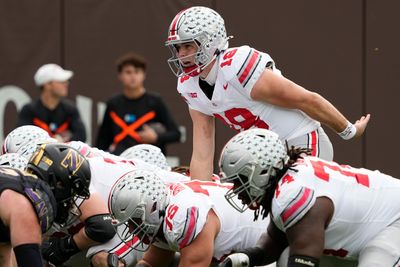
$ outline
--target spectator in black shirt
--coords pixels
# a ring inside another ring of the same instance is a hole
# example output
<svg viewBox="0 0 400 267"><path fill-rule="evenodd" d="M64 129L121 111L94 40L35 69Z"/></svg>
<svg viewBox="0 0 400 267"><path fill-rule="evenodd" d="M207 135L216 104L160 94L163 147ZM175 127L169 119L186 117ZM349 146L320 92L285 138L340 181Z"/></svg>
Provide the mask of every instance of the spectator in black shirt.
<svg viewBox="0 0 400 267"><path fill-rule="evenodd" d="M17 126L28 125L35 125L42 128L48 132L50 136L54 137L61 142L65 142L73 140L80 141L86 141L86 132L78 111L74 105L69 101L65 99L68 93L69 80L73 75L72 71L66 70L55 64L46 64L38 69L34 77L35 82L41 91L40 98L24 106L20 112L18 118Z"/></svg>
<svg viewBox="0 0 400 267"><path fill-rule="evenodd" d="M122 85L122 94L118 94L107 101L107 107L104 116L103 121L98 133L96 145L99 148L118 155L131 146L142 143L156 145L166 154L165 144L179 141L180 135L177 125L171 116L166 106L160 96L154 93L146 91L144 87L144 81L146 77L146 61L138 55L132 54L128 54L121 57L117 62L118 77Z"/></svg>

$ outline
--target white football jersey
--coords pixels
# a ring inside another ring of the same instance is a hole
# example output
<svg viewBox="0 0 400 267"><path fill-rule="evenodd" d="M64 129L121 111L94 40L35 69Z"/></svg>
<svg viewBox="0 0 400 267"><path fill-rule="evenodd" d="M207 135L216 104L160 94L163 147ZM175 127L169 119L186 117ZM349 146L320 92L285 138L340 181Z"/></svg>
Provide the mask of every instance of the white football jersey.
<svg viewBox="0 0 400 267"><path fill-rule="evenodd" d="M97 148L96 147L92 147L85 143L81 141L71 141L66 143L68 145L74 148L80 152L81 154L87 158L100 157L105 157L107 158L119 160L119 156L118 156Z"/></svg>
<svg viewBox="0 0 400 267"><path fill-rule="evenodd" d="M100 194L107 203L108 200L109 192L118 179L128 172L137 169L151 171L155 171L162 180L167 183L181 182L190 180L190 178L181 174L160 169L139 159L130 159L128 160L114 155L113 159L105 157L97 157L86 159L89 161L91 172L90 192L96 192Z"/></svg>
<svg viewBox="0 0 400 267"><path fill-rule="evenodd" d="M155 245L169 250L177 251L189 245L201 232L207 220L207 215L212 208L220 220L220 230L214 242L214 259L219 260L225 255L254 246L262 233L266 230L269 220L267 219L254 222L254 213L249 210L243 213L239 213L228 203L224 197L225 194L232 185L208 181L193 180L185 183L178 183L170 184L169 187L171 193L170 202L167 208L163 226L163 232L168 244L157 241Z"/></svg>
<svg viewBox="0 0 400 267"><path fill-rule="evenodd" d="M316 130L320 125L320 123L312 119L302 112L298 110L282 108L265 102L256 101L251 98L250 94L253 87L265 69L269 68L276 73L280 74L280 71L275 67L275 63L269 55L258 51L248 46L235 47L227 50L217 58L217 77L213 93L211 100L205 95L199 85L199 76L192 77L188 76L184 76L178 79L178 85L177 90L186 101L190 108L211 116L221 119L233 129L240 131L255 127L269 129L277 133L282 140L289 140Z"/></svg>
<svg viewBox="0 0 400 267"><path fill-rule="evenodd" d="M357 258L360 251L369 241L386 227L400 218L400 181L392 177L376 171L355 168L345 165L340 165L334 162L325 161L314 157L307 157L303 160L300 160L293 170L288 170L276 187L271 209L274 223L283 231L297 223L312 207L318 197L328 197L334 204L334 214L325 232L325 247L324 254L347 258Z"/></svg>

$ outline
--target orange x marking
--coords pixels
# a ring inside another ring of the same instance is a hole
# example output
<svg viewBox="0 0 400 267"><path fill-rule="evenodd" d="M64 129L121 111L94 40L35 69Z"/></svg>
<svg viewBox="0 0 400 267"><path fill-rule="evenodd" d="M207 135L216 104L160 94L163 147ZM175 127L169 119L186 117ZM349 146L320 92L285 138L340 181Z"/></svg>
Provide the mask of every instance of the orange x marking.
<svg viewBox="0 0 400 267"><path fill-rule="evenodd" d="M122 130L119 134L114 137L114 144L118 144L120 142L128 135L135 139L136 141L141 142L141 138L140 137L135 130L147 122L155 117L155 112L151 111L145 114L137 120L131 124L127 125L124 120L117 115L114 111L110 111L110 116L114 123L118 125Z"/></svg>
<svg viewBox="0 0 400 267"><path fill-rule="evenodd" d="M54 133L51 130L48 124L44 122L37 118L34 118L33 120L33 124L47 131L48 133L51 137L55 135L54 134L58 134L63 132L68 129L69 125L69 121L66 121L59 126L54 132Z"/></svg>

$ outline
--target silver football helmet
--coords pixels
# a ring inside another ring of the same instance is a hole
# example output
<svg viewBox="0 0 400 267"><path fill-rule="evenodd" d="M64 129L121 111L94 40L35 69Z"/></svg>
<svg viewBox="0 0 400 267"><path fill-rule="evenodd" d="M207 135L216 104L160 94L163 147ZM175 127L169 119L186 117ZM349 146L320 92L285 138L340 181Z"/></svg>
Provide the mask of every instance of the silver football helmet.
<svg viewBox="0 0 400 267"><path fill-rule="evenodd" d="M6 137L3 144L2 149L2 154L9 153L17 153L20 147L25 145L31 142L39 139L50 138L49 134L41 128L33 125L27 125L18 127L9 133Z"/></svg>
<svg viewBox="0 0 400 267"><path fill-rule="evenodd" d="M165 45L169 47L172 54L172 57L167 61L173 73L178 77L186 75L197 75L210 63L217 57L220 52L228 48L228 39L223 18L215 11L209 8L200 6L196 6L183 10L177 14L170 24L168 32L168 38ZM184 58L178 58L177 54L176 45L185 43L194 42L198 47L197 53L189 55ZM184 68L181 63L183 61L188 58L192 58L194 55L195 61L195 67Z"/></svg>
<svg viewBox="0 0 400 267"><path fill-rule="evenodd" d="M45 144L54 143L58 143L57 139L49 137L45 137L43 138L39 138L20 146L17 150L16 153L23 157L27 160L29 160L37 149L38 149L40 145Z"/></svg>
<svg viewBox="0 0 400 267"><path fill-rule="evenodd" d="M128 244L136 250L143 251L147 250L149 244L153 242L155 237L161 226L165 215L165 211L169 201L169 194L166 186L158 176L154 172L141 170L134 170L126 174L119 179L113 187L110 192L108 205L114 220L114 225L121 240ZM132 239L132 235L140 239L134 243L128 243Z"/></svg>
<svg viewBox="0 0 400 267"><path fill-rule="evenodd" d="M235 136L226 144L221 153L219 164L221 172L221 182L226 182L233 183L234 187L226 193L225 197L232 206L239 211L242 212L250 206L257 207L265 195L267 190L274 190L274 188L269 188L270 184L270 177L276 174L276 171L283 168L284 164L288 162L289 158L285 147L280 140L277 134L268 130L259 128L255 128L241 132ZM237 195L243 201L243 206L235 201Z"/></svg>
<svg viewBox="0 0 400 267"><path fill-rule="evenodd" d="M162 152L161 149L156 146L148 144L138 144L127 149L119 155L127 159L139 159L145 162L156 166L163 170L171 171L171 167L168 165L167 160L165 156Z"/></svg>
<svg viewBox="0 0 400 267"><path fill-rule="evenodd" d="M0 156L0 166L7 167L15 168L20 170L24 170L26 167L28 163L28 160L16 153L7 153Z"/></svg>

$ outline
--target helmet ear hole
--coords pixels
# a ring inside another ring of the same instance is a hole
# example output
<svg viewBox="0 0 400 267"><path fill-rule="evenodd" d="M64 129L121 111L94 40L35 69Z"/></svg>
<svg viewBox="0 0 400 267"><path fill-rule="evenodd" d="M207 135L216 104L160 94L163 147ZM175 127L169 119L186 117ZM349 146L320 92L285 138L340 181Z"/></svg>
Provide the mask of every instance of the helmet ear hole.
<svg viewBox="0 0 400 267"><path fill-rule="evenodd" d="M154 202L152 208L151 209L151 213L155 211L157 208L157 202Z"/></svg>

